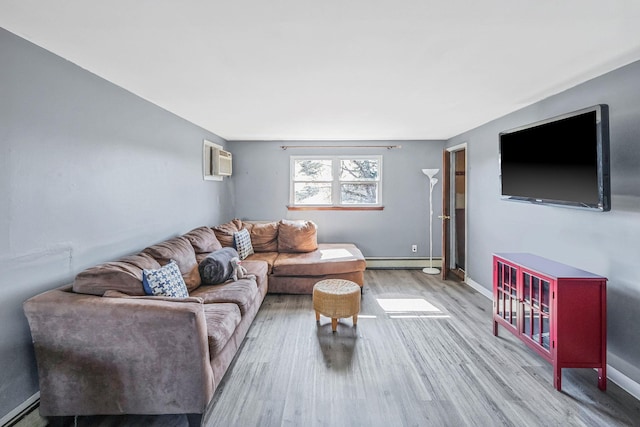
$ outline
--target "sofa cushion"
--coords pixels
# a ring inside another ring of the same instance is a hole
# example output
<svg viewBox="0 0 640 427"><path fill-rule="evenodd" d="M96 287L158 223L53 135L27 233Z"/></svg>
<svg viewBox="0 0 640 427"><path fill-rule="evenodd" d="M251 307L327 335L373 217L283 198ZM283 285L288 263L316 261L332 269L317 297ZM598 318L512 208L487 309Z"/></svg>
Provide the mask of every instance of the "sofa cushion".
<svg viewBox="0 0 640 427"><path fill-rule="evenodd" d="M180 298L161 296L146 295L140 296L134 296L123 293L119 291L109 290L104 293L103 298L119 298L135 300L167 301L174 302L172 303L178 302L191 303L204 304L204 302L201 298L193 297L188 297Z"/></svg>
<svg viewBox="0 0 640 427"><path fill-rule="evenodd" d="M196 254L196 260L199 265L210 253L202 253L200 254Z"/></svg>
<svg viewBox="0 0 640 427"><path fill-rule="evenodd" d="M102 296L108 290L114 290L122 292L129 295L144 295L142 271L144 268L151 269L159 268L160 264L149 255L142 253L139 254L127 256L118 261L104 263L87 269L78 274L75 279L73 285L73 291L77 293L96 295Z"/></svg>
<svg viewBox="0 0 640 427"><path fill-rule="evenodd" d="M118 261L127 263L137 267L141 269L152 269L159 268L160 265L154 258L147 254L141 252L141 253L125 256L119 259Z"/></svg>
<svg viewBox="0 0 640 427"><path fill-rule="evenodd" d="M260 260L247 260L242 261L241 265L245 268L248 274L252 274L256 276L256 280L258 288L262 288L265 281L267 281L268 271L269 267L267 262Z"/></svg>
<svg viewBox="0 0 640 427"><path fill-rule="evenodd" d="M158 269L148 270L143 270L143 286L146 294L149 295L163 296L179 298L185 298L189 296L185 283L178 267L175 261L171 260L169 263Z"/></svg>
<svg viewBox="0 0 640 427"><path fill-rule="evenodd" d="M255 252L277 252L278 248L278 238L279 222L269 222L267 223L255 223L251 224L251 227L247 226L250 230L251 241Z"/></svg>
<svg viewBox="0 0 640 427"><path fill-rule="evenodd" d="M275 252L257 252L253 254L246 258L243 262L244 263L248 261L265 261L267 264L267 274L271 274L273 266L279 254Z"/></svg>
<svg viewBox="0 0 640 427"><path fill-rule="evenodd" d="M143 252L148 254L158 261L160 265L168 264L170 260L174 260L182 274L186 274L190 272L193 266L197 264L194 249L190 242L184 237L180 236L146 248Z"/></svg>
<svg viewBox="0 0 640 427"><path fill-rule="evenodd" d="M188 291L190 292L198 288L201 284L201 277L199 271L199 266L197 263L188 273L183 275L183 278Z"/></svg>
<svg viewBox="0 0 640 427"><path fill-rule="evenodd" d="M216 237L220 243L224 247L234 247L234 241L233 237L235 232L240 231L243 227L242 221L238 219L234 219L224 224L212 227Z"/></svg>
<svg viewBox="0 0 640 427"><path fill-rule="evenodd" d="M311 221L299 220L294 221L284 219L280 221L278 233L278 252L283 253L312 252L317 248L317 229L316 224Z"/></svg>
<svg viewBox="0 0 640 427"><path fill-rule="evenodd" d="M234 245L236 249L241 260L254 253L254 251L248 230L246 228L234 233Z"/></svg>
<svg viewBox="0 0 640 427"><path fill-rule="evenodd" d="M355 245L346 243L344 244L319 244L318 249L312 252L295 254L283 253L279 254L274 263L272 274L275 276L320 276L345 273L359 271L364 271L366 267L366 262L361 252Z"/></svg>
<svg viewBox="0 0 640 427"><path fill-rule="evenodd" d="M209 348L210 358L214 358L220 353L235 331L241 320L241 314L237 305L232 303L216 303L212 304L205 304L204 310L207 327L208 342Z"/></svg>
<svg viewBox="0 0 640 427"><path fill-rule="evenodd" d="M217 239L213 230L209 227L204 226L195 229L183 235L192 245L196 254L209 253L222 248L222 246Z"/></svg>
<svg viewBox="0 0 640 427"><path fill-rule="evenodd" d="M203 298L205 304L218 303L233 303L237 305L242 315L244 315L250 307L258 292L258 288L255 281L250 279L241 279L237 281L230 281L222 284L209 286L202 286L192 292L191 296Z"/></svg>
<svg viewBox="0 0 640 427"><path fill-rule="evenodd" d="M211 253L204 260L200 262L198 267L202 285L214 285L222 283L230 279L233 274L234 269L231 263L231 259L238 256L237 251L233 248L229 248L227 247Z"/></svg>

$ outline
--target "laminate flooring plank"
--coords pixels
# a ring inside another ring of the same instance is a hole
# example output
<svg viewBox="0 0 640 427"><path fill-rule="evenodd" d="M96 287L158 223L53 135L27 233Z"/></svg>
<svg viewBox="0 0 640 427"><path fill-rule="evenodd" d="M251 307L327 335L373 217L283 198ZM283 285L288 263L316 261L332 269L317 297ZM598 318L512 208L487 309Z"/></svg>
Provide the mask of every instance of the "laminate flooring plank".
<svg viewBox="0 0 640 427"><path fill-rule="evenodd" d="M597 373L591 369L563 369L563 392L553 389L552 366L500 326L498 338L492 335L492 302L465 284L455 281L444 281L416 270L366 270L358 325L354 327L351 319L340 319L336 333L332 332L330 319L323 316L316 324L311 295L267 295L242 345L203 418L204 426L350 426L479 426L483 427L502 426L532 427L543 426L640 426L640 402L610 381L606 393L597 389ZM78 417L78 426L186 426L186 416L158 416Z"/></svg>

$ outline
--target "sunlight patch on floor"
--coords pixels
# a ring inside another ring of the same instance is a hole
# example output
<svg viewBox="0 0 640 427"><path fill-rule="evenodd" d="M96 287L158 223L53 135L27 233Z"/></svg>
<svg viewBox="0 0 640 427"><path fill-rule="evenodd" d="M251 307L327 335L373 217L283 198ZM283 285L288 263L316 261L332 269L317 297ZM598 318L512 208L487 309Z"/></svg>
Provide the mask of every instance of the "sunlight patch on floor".
<svg viewBox="0 0 640 427"><path fill-rule="evenodd" d="M377 301L381 308L388 314L390 318L447 318L451 317L423 298L378 298Z"/></svg>
<svg viewBox="0 0 640 427"><path fill-rule="evenodd" d="M389 315L389 318L396 319L420 318L450 318L450 315L444 314L434 314L430 315Z"/></svg>
<svg viewBox="0 0 640 427"><path fill-rule="evenodd" d="M379 299L377 301L381 308L387 312L442 312L438 308L423 298L401 299Z"/></svg>

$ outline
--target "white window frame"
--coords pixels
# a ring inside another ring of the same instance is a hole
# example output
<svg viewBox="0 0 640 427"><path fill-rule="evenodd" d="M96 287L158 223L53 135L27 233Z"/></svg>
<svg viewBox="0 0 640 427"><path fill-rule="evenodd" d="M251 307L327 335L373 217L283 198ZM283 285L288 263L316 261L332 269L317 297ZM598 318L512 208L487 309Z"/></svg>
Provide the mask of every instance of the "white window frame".
<svg viewBox="0 0 640 427"><path fill-rule="evenodd" d="M332 155L314 155L312 156L290 156L290 189L289 206L302 208L325 207L346 208L378 208L382 207L383 168L383 155L342 155L338 156ZM312 181L318 183L331 183L331 191L332 199L331 203L323 204L295 204L295 184L298 182L307 182L305 181L295 181L295 162L299 160L327 160L331 161L332 167L332 181ZM364 160L362 159L376 160L378 163L378 176L376 181L367 180L365 181L340 181L340 168L342 160ZM345 203L341 203L340 199L341 191L341 184L345 182L354 183L368 183L377 182L377 203L363 204Z"/></svg>

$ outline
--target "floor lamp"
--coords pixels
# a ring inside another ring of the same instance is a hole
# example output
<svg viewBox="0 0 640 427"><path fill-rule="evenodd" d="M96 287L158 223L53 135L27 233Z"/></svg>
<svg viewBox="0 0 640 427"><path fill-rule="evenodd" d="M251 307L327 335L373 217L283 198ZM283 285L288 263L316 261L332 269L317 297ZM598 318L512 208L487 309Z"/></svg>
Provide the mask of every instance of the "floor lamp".
<svg viewBox="0 0 640 427"><path fill-rule="evenodd" d="M439 274L440 272L439 268L434 268L432 264L432 250L433 242L432 233L433 211L433 202L432 195L434 186L438 183L438 179L434 177L439 171L439 169L422 169L422 171L429 179L429 267L424 268L422 271L427 274Z"/></svg>

